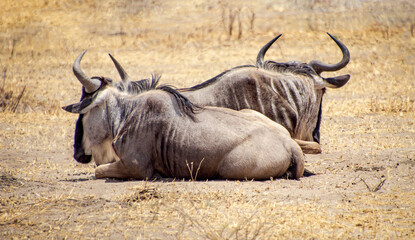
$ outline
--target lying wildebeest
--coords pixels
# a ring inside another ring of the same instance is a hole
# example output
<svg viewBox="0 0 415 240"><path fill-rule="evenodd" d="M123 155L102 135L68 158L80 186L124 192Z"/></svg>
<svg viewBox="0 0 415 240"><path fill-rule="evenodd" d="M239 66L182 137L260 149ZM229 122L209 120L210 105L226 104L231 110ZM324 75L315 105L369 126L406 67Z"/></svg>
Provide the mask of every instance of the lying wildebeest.
<svg viewBox="0 0 415 240"><path fill-rule="evenodd" d="M288 177L298 179L304 174L304 156L301 149L284 127L268 119L258 118L253 110L237 111L230 109L215 107L208 107L199 108L173 88L166 86L156 87L159 78L153 76L153 80L142 80L147 83L138 90L139 94L130 94L120 90L118 86L114 86L110 79L101 77L87 77L78 66L84 52L74 63L75 74L84 87L83 96L80 102L62 108L69 112L83 114L82 122L84 131L83 144L86 151L90 150L95 161L101 162L101 158L116 158L117 161L99 165L96 169L96 178L114 177L121 178L149 179L159 174L164 177L189 178L196 175L200 179L216 178L225 179L268 179L272 177L280 177L286 173ZM189 164L196 167L191 170Z"/></svg>
<svg viewBox="0 0 415 240"><path fill-rule="evenodd" d="M305 153L320 153L320 127L322 111L322 100L326 87L333 88L340 88L348 82L350 75L346 75L329 78L323 78L320 74L324 71L337 71L345 67L350 59L349 51L345 45L328 33L342 51L343 56L341 62L334 64L327 64L317 60L312 60L308 64L297 61L282 63L271 61L264 61L264 56L269 48L281 35L273 39L262 48L258 54L256 66L250 65L239 66L226 71L213 78L193 87L178 90L191 101L201 106L218 106L237 110L246 109L252 109L261 113L285 127L301 146ZM114 63L118 70L125 85L129 83L134 83L119 63L111 56Z"/></svg>

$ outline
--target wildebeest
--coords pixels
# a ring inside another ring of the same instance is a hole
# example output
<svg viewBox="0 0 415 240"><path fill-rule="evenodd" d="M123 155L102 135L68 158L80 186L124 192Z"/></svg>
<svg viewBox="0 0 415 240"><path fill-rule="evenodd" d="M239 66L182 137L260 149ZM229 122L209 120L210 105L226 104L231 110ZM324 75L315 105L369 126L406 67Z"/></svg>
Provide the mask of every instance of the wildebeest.
<svg viewBox="0 0 415 240"><path fill-rule="evenodd" d="M344 44L328 33L341 50L343 55L342 60L335 64L327 64L317 60L313 60L308 63L304 63L297 61L282 63L271 61L264 61L264 56L269 48L281 35L274 38L261 49L257 56L256 66L246 65L235 67L220 74L198 85L178 90L191 101L201 106L218 106L237 110L246 109L252 109L261 113L285 127L301 146L305 153L320 153L320 127L322 111L322 100L326 87L333 88L340 88L348 82L350 75L346 75L329 78L324 78L320 74L325 71L337 71L345 67L350 59L349 51ZM123 80L124 84L133 83L123 68L115 59L111 57Z"/></svg>
<svg viewBox="0 0 415 240"><path fill-rule="evenodd" d="M114 177L121 178L149 179L159 174L164 177L187 178L196 177L200 179L216 178L225 179L268 179L272 177L280 177L286 173L288 177L298 179L304 174L304 154L285 128L272 121L256 117L252 110L239 111L216 107L198 107L177 91L168 86L156 86L159 79L156 75L151 80L142 80L147 83L139 90L140 94L130 94L120 90L118 86L114 86L110 79L102 77L86 77L79 65L83 52L74 63L74 73L84 87L83 95L80 102L62 108L69 112L83 114L82 122L84 131L83 144L86 151L90 151L95 161L101 162L101 158L107 159L116 158L117 161L99 165L96 169L96 178ZM195 167L190 169L189 164Z"/></svg>
<svg viewBox="0 0 415 240"><path fill-rule="evenodd" d="M295 139L320 142L321 102L326 87L337 88L345 85L351 76L347 75L331 78L324 78L319 75L324 71L336 71L346 66L350 58L349 52L345 45L329 34L331 38L335 41L342 51L343 57L339 63L331 65L314 60L307 64L296 61L281 63L263 60L267 49L282 35L278 36L265 45L258 54L256 66L241 66L226 71L211 79L193 87L181 90L189 100L203 106L207 105L231 108L237 110L247 108L255 110L261 113L285 127Z"/></svg>

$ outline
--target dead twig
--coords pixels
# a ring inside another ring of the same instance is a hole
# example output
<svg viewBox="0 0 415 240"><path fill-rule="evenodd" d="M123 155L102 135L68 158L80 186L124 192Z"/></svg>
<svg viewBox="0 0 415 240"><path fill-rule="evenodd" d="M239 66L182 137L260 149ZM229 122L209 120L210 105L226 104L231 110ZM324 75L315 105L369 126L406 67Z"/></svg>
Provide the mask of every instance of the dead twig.
<svg viewBox="0 0 415 240"><path fill-rule="evenodd" d="M233 31L233 25L236 18L236 13L231 9L229 9L229 17L228 32L229 38L231 38Z"/></svg>
<svg viewBox="0 0 415 240"><path fill-rule="evenodd" d="M12 59L14 55L15 43L16 45L17 39L13 39L12 44L12 49L11 50L9 59Z"/></svg>
<svg viewBox="0 0 415 240"><path fill-rule="evenodd" d="M21 92L18 96L15 103L11 105L10 110L14 113L16 112L17 108L22 97L24 93L26 86L24 86Z"/></svg>
<svg viewBox="0 0 415 240"><path fill-rule="evenodd" d="M366 185L367 189L371 192L376 192L380 190L384 184L386 180L386 178L384 179L379 179L380 181L377 185L373 187L369 186L368 182L367 184L366 181L362 178L360 178L362 182Z"/></svg>
<svg viewBox="0 0 415 240"><path fill-rule="evenodd" d="M193 176L193 162L191 162L191 167L189 167L189 164L187 160L186 161L186 165L190 173L191 180L194 181Z"/></svg>
<svg viewBox="0 0 415 240"><path fill-rule="evenodd" d="M1 91L2 93L4 90L5 83L7 72L7 67L4 67L3 70L3 81Z"/></svg>
<svg viewBox="0 0 415 240"><path fill-rule="evenodd" d="M255 13L252 9L248 9L250 10L249 23L250 21L250 31L252 32L254 31L254 27L255 17L256 17Z"/></svg>
<svg viewBox="0 0 415 240"><path fill-rule="evenodd" d="M204 157L199 164L199 165L196 171L195 176L195 181L197 178L197 176L200 169L201 165L204 160Z"/></svg>
<svg viewBox="0 0 415 240"><path fill-rule="evenodd" d="M241 10L239 9L237 9L237 14L236 18L237 16L238 28L238 34L237 38L239 41L242 37L243 32L242 27L242 22L240 14Z"/></svg>
<svg viewBox="0 0 415 240"><path fill-rule="evenodd" d="M193 162L190 163L190 167L188 162L186 159L186 165L190 173L190 176L192 181L196 181L197 180L197 176L200 169L201 165L204 160L204 157L199 164L197 169L196 170L195 176L193 178L193 171L194 169Z"/></svg>

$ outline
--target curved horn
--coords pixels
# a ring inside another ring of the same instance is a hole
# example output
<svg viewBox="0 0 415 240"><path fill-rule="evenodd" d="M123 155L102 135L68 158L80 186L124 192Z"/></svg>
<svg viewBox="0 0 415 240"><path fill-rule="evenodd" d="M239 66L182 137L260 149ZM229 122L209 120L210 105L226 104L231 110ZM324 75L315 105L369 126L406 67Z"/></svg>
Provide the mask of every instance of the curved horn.
<svg viewBox="0 0 415 240"><path fill-rule="evenodd" d="M311 67L319 74L324 71L337 71L343 68L349 63L350 59L350 54L348 48L341 42L327 32L327 33L336 43L341 50L343 55L343 56L342 60L338 63L334 64L328 64L318 60L312 60L307 64Z"/></svg>
<svg viewBox="0 0 415 240"><path fill-rule="evenodd" d="M95 91L100 87L101 83L98 79L91 79L82 71L80 66L80 62L87 50L85 50L78 56L73 64L73 70L74 74L84 87L86 92L89 93L91 93Z"/></svg>
<svg viewBox="0 0 415 240"><path fill-rule="evenodd" d="M123 82L127 82L131 81L130 77L129 76L125 70L123 68L119 62L110 54L109 55L117 69L118 72Z"/></svg>
<svg viewBox="0 0 415 240"><path fill-rule="evenodd" d="M265 54L270 47L282 34L280 34L265 45L262 47L257 56L257 60L256 63L257 67L262 67L264 62L264 58Z"/></svg>

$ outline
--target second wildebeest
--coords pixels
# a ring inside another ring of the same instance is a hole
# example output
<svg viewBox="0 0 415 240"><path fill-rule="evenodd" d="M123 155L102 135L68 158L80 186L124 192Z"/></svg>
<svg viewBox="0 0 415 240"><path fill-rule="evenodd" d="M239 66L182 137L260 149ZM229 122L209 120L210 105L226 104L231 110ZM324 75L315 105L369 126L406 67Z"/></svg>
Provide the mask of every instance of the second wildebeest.
<svg viewBox="0 0 415 240"><path fill-rule="evenodd" d="M341 61L335 64L327 64L317 60L313 60L308 63L296 61L281 63L273 61L264 61L264 56L269 48L281 35L273 39L262 48L258 54L256 66L245 65L236 67L226 71L213 78L193 87L181 89L182 94L190 100L202 106L219 106L238 110L247 108L258 111L286 128L294 139L320 143L320 128L322 109L322 99L326 88L339 88L346 84L351 76L346 75L329 78L325 78L320 75L323 71L337 71L345 67L350 59L349 51L345 45L329 34L342 51L343 56Z"/></svg>

